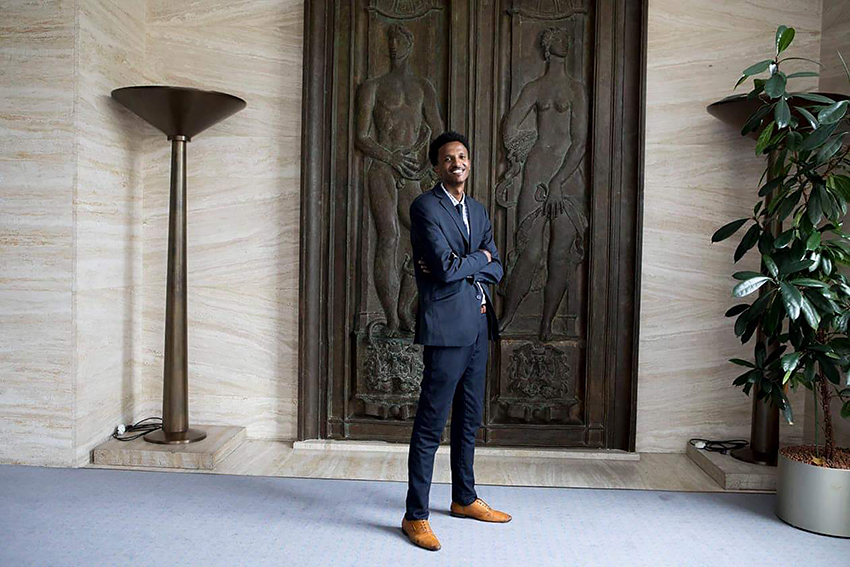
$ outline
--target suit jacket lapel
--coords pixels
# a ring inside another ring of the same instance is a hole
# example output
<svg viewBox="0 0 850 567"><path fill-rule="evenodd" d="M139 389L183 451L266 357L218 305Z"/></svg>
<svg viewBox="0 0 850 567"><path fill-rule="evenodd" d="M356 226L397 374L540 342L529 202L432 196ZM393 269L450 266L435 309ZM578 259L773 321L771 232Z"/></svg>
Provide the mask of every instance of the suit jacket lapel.
<svg viewBox="0 0 850 567"><path fill-rule="evenodd" d="M454 222L468 248L470 239L466 232L466 228L456 209L447 195L441 184L439 184L434 189L435 193L440 199L440 203L452 219ZM468 208L467 211L471 218L471 210ZM470 205L467 202L467 208Z"/></svg>

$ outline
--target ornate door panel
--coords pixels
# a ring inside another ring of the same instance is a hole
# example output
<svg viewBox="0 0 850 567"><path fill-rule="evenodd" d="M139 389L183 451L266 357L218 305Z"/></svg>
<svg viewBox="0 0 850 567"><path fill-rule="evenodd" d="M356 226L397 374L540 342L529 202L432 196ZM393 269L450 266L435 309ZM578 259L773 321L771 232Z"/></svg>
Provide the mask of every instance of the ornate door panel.
<svg viewBox="0 0 850 567"><path fill-rule="evenodd" d="M417 300L411 265L408 208L413 199L436 182L426 154L429 141L446 128L468 133L473 161L469 192L488 208L507 273L495 296L503 338L491 348L484 423L479 436L487 444L632 448L640 179L639 162L643 3L624 0L406 0L341 0L309 3L306 14L303 185L300 437L408 441L422 374L422 348L411 343Z"/></svg>

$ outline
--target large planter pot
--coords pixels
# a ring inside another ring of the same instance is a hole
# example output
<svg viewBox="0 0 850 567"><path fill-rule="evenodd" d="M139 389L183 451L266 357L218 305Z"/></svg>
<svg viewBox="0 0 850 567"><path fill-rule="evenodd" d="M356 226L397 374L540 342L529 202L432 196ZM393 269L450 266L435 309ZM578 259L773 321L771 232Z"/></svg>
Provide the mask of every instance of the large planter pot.
<svg viewBox="0 0 850 567"><path fill-rule="evenodd" d="M842 537L850 537L850 470L832 469L803 463L787 458L780 451L778 461L777 496L777 516L788 524L804 530L826 535Z"/></svg>

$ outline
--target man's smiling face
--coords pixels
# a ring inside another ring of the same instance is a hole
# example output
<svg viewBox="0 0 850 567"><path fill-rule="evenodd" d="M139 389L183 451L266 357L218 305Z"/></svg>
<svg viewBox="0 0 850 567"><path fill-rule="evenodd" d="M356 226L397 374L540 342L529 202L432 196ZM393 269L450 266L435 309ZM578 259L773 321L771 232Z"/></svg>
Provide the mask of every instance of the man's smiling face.
<svg viewBox="0 0 850 567"><path fill-rule="evenodd" d="M471 167L468 150L462 143L454 141L443 145L439 150L436 171L443 183L448 186L457 186L463 184L468 178Z"/></svg>

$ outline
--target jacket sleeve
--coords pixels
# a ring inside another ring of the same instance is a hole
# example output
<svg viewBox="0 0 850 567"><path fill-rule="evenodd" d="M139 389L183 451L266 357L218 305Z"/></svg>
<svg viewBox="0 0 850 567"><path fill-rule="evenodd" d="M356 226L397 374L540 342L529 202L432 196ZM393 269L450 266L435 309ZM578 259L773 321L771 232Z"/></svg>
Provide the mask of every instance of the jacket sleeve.
<svg viewBox="0 0 850 567"><path fill-rule="evenodd" d="M416 200L410 207L411 229L411 240L415 256L421 256L424 260L433 277L444 283L450 283L472 276L488 264L487 256L480 249L468 255L460 256L452 250L442 230L428 210L422 206L421 200Z"/></svg>
<svg viewBox="0 0 850 567"><path fill-rule="evenodd" d="M487 215L486 209L482 207L483 211L484 225L484 231L481 243L479 248L485 249L493 256L491 261L474 274L474 280L490 284L495 284L499 283L503 276L503 266L493 239L491 223Z"/></svg>

